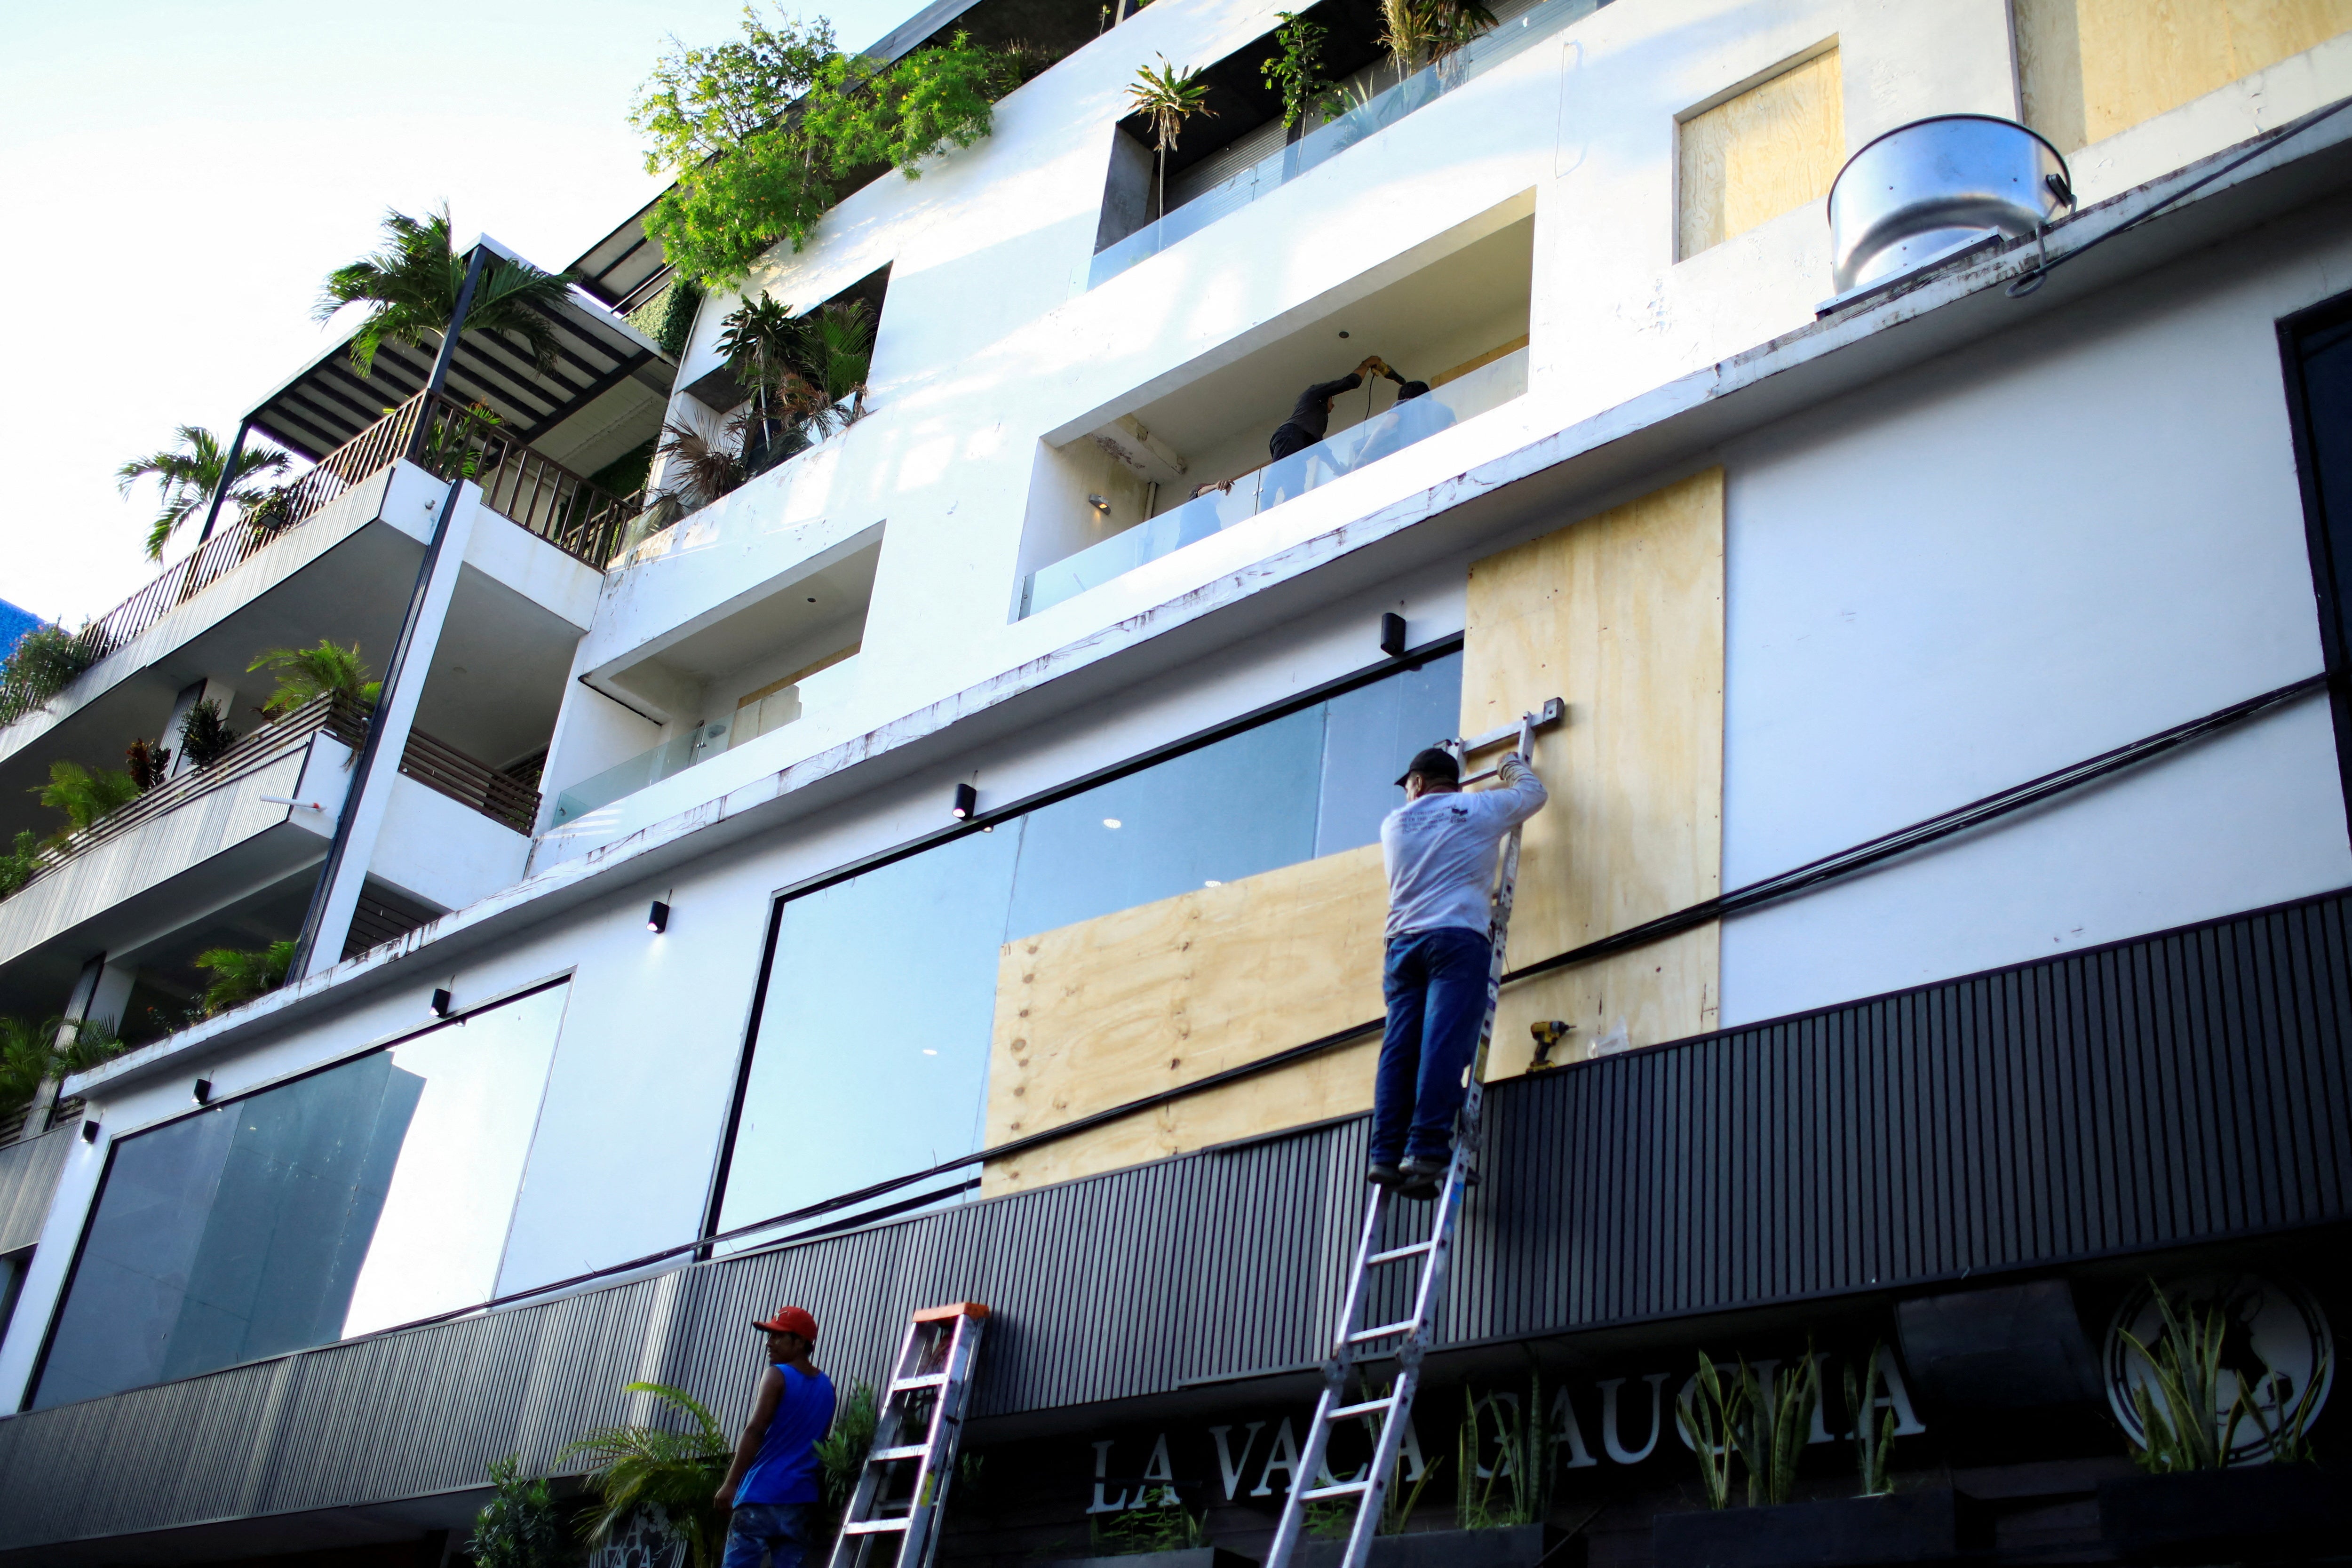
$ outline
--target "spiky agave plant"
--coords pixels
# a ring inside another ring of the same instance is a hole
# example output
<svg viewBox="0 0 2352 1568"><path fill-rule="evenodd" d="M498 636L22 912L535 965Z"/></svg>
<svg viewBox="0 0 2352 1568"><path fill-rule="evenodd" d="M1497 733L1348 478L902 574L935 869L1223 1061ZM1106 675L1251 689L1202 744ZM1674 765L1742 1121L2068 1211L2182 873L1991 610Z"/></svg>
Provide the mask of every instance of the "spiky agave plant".
<svg viewBox="0 0 2352 1568"><path fill-rule="evenodd" d="M1748 1385L1742 1379L1722 1379L1710 1356L1701 1351L1695 1383L1676 1402L1675 1415L1678 1428L1694 1451L1700 1468L1703 1489L1709 1508L1721 1510L1729 1504L1734 1460L1738 1452L1738 1437L1748 1419Z"/></svg>
<svg viewBox="0 0 2352 1568"><path fill-rule="evenodd" d="M369 375L375 353L388 341L436 348L457 305L470 256L454 249L449 211L446 205L420 220L394 209L385 214L381 248L329 274L314 313L324 323L348 304L363 303L372 307L352 340L349 358L360 375ZM467 331L509 334L524 342L541 372L552 366L557 344L546 315L565 299L568 286L562 277L494 254L486 263L464 323Z"/></svg>
<svg viewBox="0 0 2352 1568"><path fill-rule="evenodd" d="M687 1545L691 1568L714 1568L725 1539L726 1520L712 1505L713 1494L725 1477L731 1449L719 1425L706 1407L683 1391L659 1384L642 1382L625 1384L625 1392L648 1394L690 1416L692 1427L683 1432L650 1426L615 1426L595 1429L566 1447L558 1459L585 1458L593 1466L586 1479L598 1505L583 1524L589 1542L601 1545L639 1509L657 1508Z"/></svg>
<svg viewBox="0 0 2352 1568"><path fill-rule="evenodd" d="M127 497L139 481L152 479L160 493L161 510L150 528L144 549L149 561L160 561L172 535L200 510L209 508L210 498L220 484L227 452L218 437L206 427L183 425L175 429L175 447L161 449L125 462L116 471L119 492ZM266 505L272 492L266 481L284 472L291 460L286 453L255 447L238 453L226 499L244 515Z"/></svg>

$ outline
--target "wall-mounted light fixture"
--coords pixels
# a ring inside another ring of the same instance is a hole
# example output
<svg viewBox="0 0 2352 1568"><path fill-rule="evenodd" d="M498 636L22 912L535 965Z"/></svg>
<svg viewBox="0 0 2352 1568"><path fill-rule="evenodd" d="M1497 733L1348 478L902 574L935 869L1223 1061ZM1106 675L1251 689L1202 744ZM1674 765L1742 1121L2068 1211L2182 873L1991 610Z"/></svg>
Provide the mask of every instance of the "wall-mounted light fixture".
<svg viewBox="0 0 2352 1568"><path fill-rule="evenodd" d="M1104 496L1090 493L1087 498L1090 505L1098 512L1107 513L1110 509L1110 502Z"/></svg>
<svg viewBox="0 0 2352 1568"><path fill-rule="evenodd" d="M975 786L968 783L959 783L954 789L950 815L958 820L967 820L977 814L977 797Z"/></svg>
<svg viewBox="0 0 2352 1568"><path fill-rule="evenodd" d="M81 1124L80 1132L81 1140L87 1143L94 1144L98 1140L100 1130L100 1122L94 1120L86 1120Z"/></svg>
<svg viewBox="0 0 2352 1568"><path fill-rule="evenodd" d="M195 1103L201 1106L210 1103L213 1094L213 1083L207 1079L197 1079L193 1087L193 1096Z"/></svg>
<svg viewBox="0 0 2352 1568"><path fill-rule="evenodd" d="M1391 658L1402 657L1406 650L1407 625L1402 616L1391 612L1383 614L1381 619L1380 647L1384 654Z"/></svg>
<svg viewBox="0 0 2352 1568"><path fill-rule="evenodd" d="M648 931L655 933L661 933L666 931L670 913L670 906L665 901L656 900L651 902L646 922Z"/></svg>
<svg viewBox="0 0 2352 1568"><path fill-rule="evenodd" d="M429 1005L434 1016L446 1019L451 1016L454 1006L454 999L451 992L446 988L436 988L432 994Z"/></svg>

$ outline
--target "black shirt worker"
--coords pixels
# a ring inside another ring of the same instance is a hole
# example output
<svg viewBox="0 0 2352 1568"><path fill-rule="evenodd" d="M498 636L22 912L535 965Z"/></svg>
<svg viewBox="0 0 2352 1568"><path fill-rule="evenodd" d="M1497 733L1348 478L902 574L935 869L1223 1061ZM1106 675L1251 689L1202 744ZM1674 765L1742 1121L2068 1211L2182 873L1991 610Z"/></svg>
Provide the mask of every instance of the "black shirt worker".
<svg viewBox="0 0 2352 1568"><path fill-rule="evenodd" d="M1273 432L1269 441L1270 457L1277 462L1323 440L1327 433L1331 405L1338 395L1361 387L1365 373L1386 374L1397 379L1378 356L1368 356L1355 370L1340 379L1312 384L1300 395L1289 417Z"/></svg>

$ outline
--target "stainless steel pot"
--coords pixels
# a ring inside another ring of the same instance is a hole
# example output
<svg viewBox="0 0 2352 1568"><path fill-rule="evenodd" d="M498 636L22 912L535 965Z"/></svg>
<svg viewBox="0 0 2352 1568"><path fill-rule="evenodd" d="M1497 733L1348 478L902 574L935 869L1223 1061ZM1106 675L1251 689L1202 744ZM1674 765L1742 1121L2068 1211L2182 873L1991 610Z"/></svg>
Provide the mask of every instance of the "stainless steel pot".
<svg viewBox="0 0 2352 1568"><path fill-rule="evenodd" d="M2049 142L2021 124L1990 116L1957 113L1921 120L1880 135L1850 158L1833 184L1828 199L1834 283L1841 294L1901 276L1942 255L1997 233L2012 238L2030 235L2073 203L2065 161Z"/></svg>

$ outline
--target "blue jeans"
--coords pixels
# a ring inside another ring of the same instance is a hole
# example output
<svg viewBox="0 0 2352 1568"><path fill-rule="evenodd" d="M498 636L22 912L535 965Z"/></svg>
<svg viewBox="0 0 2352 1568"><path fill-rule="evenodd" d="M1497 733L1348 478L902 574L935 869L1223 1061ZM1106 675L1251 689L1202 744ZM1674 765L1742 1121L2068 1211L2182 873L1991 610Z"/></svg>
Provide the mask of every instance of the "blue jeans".
<svg viewBox="0 0 2352 1568"><path fill-rule="evenodd" d="M761 1568L763 1558L769 1559L772 1568L802 1568L817 1542L819 1503L793 1504L740 1504L734 1508L726 1542L723 1568Z"/></svg>
<svg viewBox="0 0 2352 1568"><path fill-rule="evenodd" d="M1394 1165L1402 1156L1430 1163L1448 1157L1454 1121L1465 1095L1464 1077L1484 1015L1492 948L1485 934L1464 928L1446 927L1393 936L1387 943L1384 984L1388 1017L1376 1074L1370 1157L1374 1163Z"/></svg>

